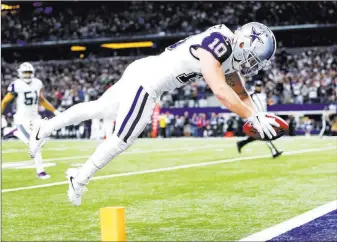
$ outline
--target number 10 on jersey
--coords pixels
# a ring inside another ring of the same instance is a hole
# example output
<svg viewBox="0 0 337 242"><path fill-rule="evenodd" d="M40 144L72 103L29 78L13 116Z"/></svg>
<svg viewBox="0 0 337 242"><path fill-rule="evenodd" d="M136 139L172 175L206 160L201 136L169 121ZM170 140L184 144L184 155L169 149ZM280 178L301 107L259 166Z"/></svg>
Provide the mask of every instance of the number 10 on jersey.
<svg viewBox="0 0 337 242"><path fill-rule="evenodd" d="M215 54L219 57L223 56L227 51L227 49L224 43L222 42L217 38L215 38L212 43L208 45L209 48L214 51Z"/></svg>

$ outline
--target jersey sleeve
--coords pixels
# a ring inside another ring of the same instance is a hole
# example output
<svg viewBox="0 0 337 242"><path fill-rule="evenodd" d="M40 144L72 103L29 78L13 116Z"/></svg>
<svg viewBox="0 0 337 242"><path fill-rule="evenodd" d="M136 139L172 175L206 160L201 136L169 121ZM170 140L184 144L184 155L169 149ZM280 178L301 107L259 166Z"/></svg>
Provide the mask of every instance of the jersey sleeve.
<svg viewBox="0 0 337 242"><path fill-rule="evenodd" d="M232 52L232 47L231 47L229 38L225 37L225 36L218 32L212 32L211 34L203 39L200 47L210 52L215 58L217 60L221 63L222 63L228 59Z"/></svg>
<svg viewBox="0 0 337 242"><path fill-rule="evenodd" d="M15 81L11 82L7 89L7 92L13 94L15 96L17 96L17 88L15 84Z"/></svg>

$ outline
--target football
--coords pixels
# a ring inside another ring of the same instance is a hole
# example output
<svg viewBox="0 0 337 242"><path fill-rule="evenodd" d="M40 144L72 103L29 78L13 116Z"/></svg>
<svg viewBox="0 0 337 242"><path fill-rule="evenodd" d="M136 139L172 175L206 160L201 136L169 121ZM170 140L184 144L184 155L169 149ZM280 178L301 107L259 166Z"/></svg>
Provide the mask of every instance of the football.
<svg viewBox="0 0 337 242"><path fill-rule="evenodd" d="M244 124L243 129L244 133L248 134L247 135L252 137L258 140L265 140L265 141L278 139L279 138L288 132L289 128L289 126L287 122L281 118L275 115L267 114L266 116L271 118L275 118L276 122L281 125L279 126L281 127L273 127L277 134L277 136L276 136L271 139L267 138L269 137L265 135L264 139L262 139L258 131L253 127L252 122L248 121Z"/></svg>

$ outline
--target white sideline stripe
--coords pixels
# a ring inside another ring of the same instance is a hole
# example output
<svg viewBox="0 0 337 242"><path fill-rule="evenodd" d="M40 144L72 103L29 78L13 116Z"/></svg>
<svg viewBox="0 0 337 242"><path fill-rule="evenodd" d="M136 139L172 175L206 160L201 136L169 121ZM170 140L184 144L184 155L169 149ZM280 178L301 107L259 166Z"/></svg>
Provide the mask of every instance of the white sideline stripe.
<svg viewBox="0 0 337 242"><path fill-rule="evenodd" d="M240 240L238 241L265 241L270 240L293 229L298 227L313 220L326 214L337 209L337 200L328 203L319 207L313 209L302 214L285 221L281 223L251 235L247 237Z"/></svg>
<svg viewBox="0 0 337 242"><path fill-rule="evenodd" d="M90 146L84 145L86 146L71 146L69 147L65 146L59 147L47 148L43 148L43 151L49 150L50 151L60 151L71 150L78 149L76 150L91 148L95 146ZM20 153L26 153L28 149L28 148L21 149L7 148L8 149L4 149L0 152L3 154Z"/></svg>
<svg viewBox="0 0 337 242"><path fill-rule="evenodd" d="M241 157L215 161L206 162L190 164L170 167L139 171L134 172L130 172L115 174L100 176L94 177L90 180L99 180L117 177L123 177L137 175L152 173L182 169L185 169L195 167L200 167L225 163L239 161L249 160L256 159L269 158L271 155L258 155L260 156ZM22 187L7 189L2 190L2 193L17 191L34 189L48 187L61 185L68 184L68 181L64 181L62 182L58 182L41 185L30 186L26 187ZM284 155L289 155L320 151L335 149L335 147L328 147L324 148L307 149L287 152L284 152Z"/></svg>
<svg viewBox="0 0 337 242"><path fill-rule="evenodd" d="M27 150L28 148L24 149L7 149L2 151L2 154L15 153L17 153L21 152L19 153L27 152ZM70 149L76 149L74 148L61 147L58 147L54 148L45 148L42 150L62 151ZM77 148L79 148L78 146Z"/></svg>
<svg viewBox="0 0 337 242"><path fill-rule="evenodd" d="M119 154L122 155L143 154L150 153L155 153L171 151L192 151L202 149L223 148L221 147L226 148L235 146L235 144L222 144L224 145L218 144L220 145L210 145L198 146L194 146L179 148L158 149L148 150L136 149L132 151L126 151L126 152ZM69 160L73 160L82 159L90 157L90 155L86 155L84 156L72 156L68 157L52 158L43 159L44 163L46 161L56 161ZM17 163L24 162L30 162L33 160L24 160L20 161L15 162ZM8 162L3 162L3 164L6 163L11 163L10 161ZM28 148L26 151L28 152Z"/></svg>
<svg viewBox="0 0 337 242"><path fill-rule="evenodd" d="M33 167L31 168L36 168L35 162L33 161L29 161L31 162L19 162L21 163L14 162L10 162L3 164L2 165L2 169L17 169L28 168ZM55 163L51 163L47 162L49 163L44 163L43 166L46 167L54 166L57 164Z"/></svg>

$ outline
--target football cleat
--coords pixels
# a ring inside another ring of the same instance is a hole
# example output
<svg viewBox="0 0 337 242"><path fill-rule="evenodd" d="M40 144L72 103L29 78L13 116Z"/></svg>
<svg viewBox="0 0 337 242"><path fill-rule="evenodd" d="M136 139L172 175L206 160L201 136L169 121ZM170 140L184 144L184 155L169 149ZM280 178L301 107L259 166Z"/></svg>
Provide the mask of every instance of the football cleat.
<svg viewBox="0 0 337 242"><path fill-rule="evenodd" d="M36 178L44 180L48 179L52 176L49 175L45 172L40 172L42 173L37 173L36 176Z"/></svg>
<svg viewBox="0 0 337 242"><path fill-rule="evenodd" d="M273 158L276 158L280 156L281 154L282 156L283 151L277 151L274 155L273 153Z"/></svg>
<svg viewBox="0 0 337 242"><path fill-rule="evenodd" d="M68 197L72 204L77 206L81 205L81 200L82 194L88 189L83 185L81 184L76 181L76 177L78 172L78 169L74 168L71 168L67 170L66 175L69 184L68 191Z"/></svg>
<svg viewBox="0 0 337 242"><path fill-rule="evenodd" d="M40 132L44 125L45 125L46 119L40 119L32 121L31 121L30 125L31 131L29 142L29 155L31 158L35 158L36 153L40 150L41 146L43 145L45 141L45 137L41 137L40 134Z"/></svg>
<svg viewBox="0 0 337 242"><path fill-rule="evenodd" d="M242 146L241 142L237 142L237 149L240 154L241 152Z"/></svg>

